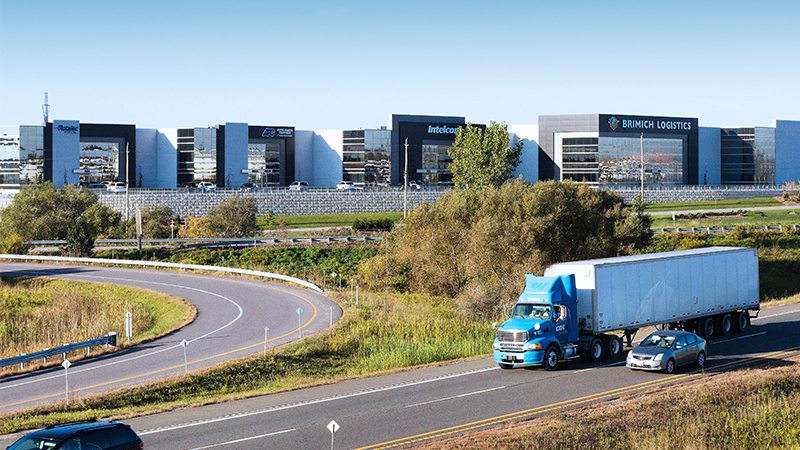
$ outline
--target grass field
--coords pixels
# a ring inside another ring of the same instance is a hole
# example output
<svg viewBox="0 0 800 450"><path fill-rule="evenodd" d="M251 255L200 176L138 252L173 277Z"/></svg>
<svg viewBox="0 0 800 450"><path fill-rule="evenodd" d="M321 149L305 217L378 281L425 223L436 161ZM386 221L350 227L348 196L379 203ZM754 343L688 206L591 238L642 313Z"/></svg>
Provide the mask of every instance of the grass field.
<svg viewBox="0 0 800 450"><path fill-rule="evenodd" d="M772 198L756 198L754 199L739 199L712 201L696 202L660 203L647 204L645 208L647 212L669 211L676 210L721 209L719 208L732 209L737 209L752 208L774 206L782 206L782 203Z"/></svg>
<svg viewBox="0 0 800 450"><path fill-rule="evenodd" d="M705 219L676 219L673 223L672 216L663 216L653 215L653 221L652 228L680 228L703 227L733 227L738 225L753 226L778 225L796 225L800 224L800 206L795 209L767 210L761 211L753 211L751 207L746 207L731 209L730 211L746 209L751 210L746 217L716 217L712 216Z"/></svg>

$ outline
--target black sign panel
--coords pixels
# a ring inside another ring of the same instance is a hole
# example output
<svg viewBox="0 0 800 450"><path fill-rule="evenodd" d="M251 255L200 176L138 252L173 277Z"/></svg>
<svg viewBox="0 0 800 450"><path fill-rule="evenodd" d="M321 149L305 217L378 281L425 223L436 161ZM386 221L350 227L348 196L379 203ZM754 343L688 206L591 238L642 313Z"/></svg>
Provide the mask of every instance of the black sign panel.
<svg viewBox="0 0 800 450"><path fill-rule="evenodd" d="M615 133L678 134L697 134L698 122L696 118L648 116L615 115L603 114L599 114L599 132L611 134Z"/></svg>

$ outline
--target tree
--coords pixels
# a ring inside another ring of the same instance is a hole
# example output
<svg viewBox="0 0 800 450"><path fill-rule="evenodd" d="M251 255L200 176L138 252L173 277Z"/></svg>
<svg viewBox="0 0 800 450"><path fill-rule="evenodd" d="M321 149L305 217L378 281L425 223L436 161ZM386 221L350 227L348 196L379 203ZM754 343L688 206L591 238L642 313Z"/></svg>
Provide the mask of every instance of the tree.
<svg viewBox="0 0 800 450"><path fill-rule="evenodd" d="M249 236L258 229L256 219L257 207L255 199L251 197L241 197L237 196L223 201L217 206L209 210L208 214L208 218L211 230L216 235L222 237L238 237Z"/></svg>
<svg viewBox="0 0 800 450"><path fill-rule="evenodd" d="M5 237L16 233L25 240L50 239L66 239L70 228L76 226L81 219L93 241L97 235L111 232L119 219L119 215L106 206L99 204L97 196L88 189L79 189L72 185L67 185L57 190L51 182L31 184L15 195L12 204L0 211L0 236Z"/></svg>
<svg viewBox="0 0 800 450"><path fill-rule="evenodd" d="M465 127L458 130L455 141L448 150L448 154L454 161L448 166L453 175L453 182L457 188L465 187L476 189L489 186L497 188L513 177L513 172L521 162L522 140L518 141L512 148L506 124L493 122L484 130L469 124Z"/></svg>
<svg viewBox="0 0 800 450"><path fill-rule="evenodd" d="M176 218L172 210L168 206L160 205L151 209L148 205L142 211L142 237L147 239L166 238L170 237L172 232L171 224Z"/></svg>
<svg viewBox="0 0 800 450"><path fill-rule="evenodd" d="M464 309L480 315L490 316L515 299L524 285L524 273L541 275L547 265L558 262L631 254L646 246L650 240L649 215L630 213L619 194L603 190L596 191L585 185L572 182L540 182L533 185L519 179L497 188L491 187L450 191L433 205L424 204L417 208L383 240L379 256L362 266L358 277L372 289L387 289L391 285L405 288L409 291L457 298Z"/></svg>

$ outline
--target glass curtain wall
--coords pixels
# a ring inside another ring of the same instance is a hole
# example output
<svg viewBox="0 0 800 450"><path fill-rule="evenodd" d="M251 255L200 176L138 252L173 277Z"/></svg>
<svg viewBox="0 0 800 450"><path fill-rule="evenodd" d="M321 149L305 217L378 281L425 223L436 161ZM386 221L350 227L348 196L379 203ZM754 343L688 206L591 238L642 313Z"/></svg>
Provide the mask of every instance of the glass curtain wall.
<svg viewBox="0 0 800 450"><path fill-rule="evenodd" d="M721 184L775 184L775 129L767 127L746 127L744 128L721 128Z"/></svg>
<svg viewBox="0 0 800 450"><path fill-rule="evenodd" d="M391 130L381 129L365 130L364 149L364 172L365 182L379 184L390 184L391 180Z"/></svg>
<svg viewBox="0 0 800 450"><path fill-rule="evenodd" d="M19 182L22 187L33 183L42 181L44 172L44 127L40 126L20 126L19 149Z"/></svg>
<svg viewBox="0 0 800 450"><path fill-rule="evenodd" d="M656 138L628 138L600 137L598 141L598 183L608 185L641 184L642 160L644 167L644 182L651 185L666 184L670 185L683 184L683 152L684 143L683 139Z"/></svg>
<svg viewBox="0 0 800 450"><path fill-rule="evenodd" d="M579 182L598 183L598 138L594 137L584 137L582 138L566 138L562 139L562 179L567 180L567 179Z"/></svg>
<svg viewBox="0 0 800 450"><path fill-rule="evenodd" d="M18 188L20 184L20 161L21 153L19 147L19 137L0 136L0 186L7 188Z"/></svg>
<svg viewBox="0 0 800 450"><path fill-rule="evenodd" d="M215 128L195 128L194 133L194 174L194 183L207 182L216 183L217 129Z"/></svg>
<svg viewBox="0 0 800 450"><path fill-rule="evenodd" d="M93 171L86 175L81 175L82 181L105 183L115 181L125 181L119 179L119 159L120 145L116 142L81 142L80 146L79 165L80 169Z"/></svg>
<svg viewBox="0 0 800 450"><path fill-rule="evenodd" d="M452 160L448 153L448 149L452 146L452 142L441 142L423 141L422 152L422 169L426 171L423 175L423 181L427 184L452 184L452 174L448 168ZM417 179L413 176L409 175L409 179Z"/></svg>
<svg viewBox="0 0 800 450"><path fill-rule="evenodd" d="M279 186L280 166L280 155L281 145L277 142L256 142L250 141L248 148L248 168L251 172L248 176L248 181L259 187L275 186Z"/></svg>
<svg viewBox="0 0 800 450"><path fill-rule="evenodd" d="M342 180L357 183L365 183L365 130L343 130L343 152L342 159L343 165Z"/></svg>

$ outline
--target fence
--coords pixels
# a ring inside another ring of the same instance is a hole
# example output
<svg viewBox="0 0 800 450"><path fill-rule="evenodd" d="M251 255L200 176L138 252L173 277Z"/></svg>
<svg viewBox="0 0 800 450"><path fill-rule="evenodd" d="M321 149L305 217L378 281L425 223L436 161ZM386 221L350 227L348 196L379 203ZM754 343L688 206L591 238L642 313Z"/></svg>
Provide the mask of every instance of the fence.
<svg viewBox="0 0 800 450"><path fill-rule="evenodd" d="M45 363L47 357L66 353L70 351L102 345L111 346L116 346L117 340L116 332L112 332L107 335L100 338L65 345L49 349L42 350L38 352L27 354L0 360L0 367L3 367L16 364L20 364L36 360L43 359Z"/></svg>

